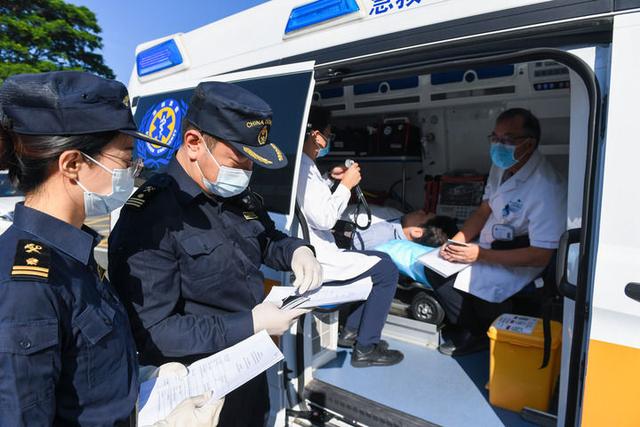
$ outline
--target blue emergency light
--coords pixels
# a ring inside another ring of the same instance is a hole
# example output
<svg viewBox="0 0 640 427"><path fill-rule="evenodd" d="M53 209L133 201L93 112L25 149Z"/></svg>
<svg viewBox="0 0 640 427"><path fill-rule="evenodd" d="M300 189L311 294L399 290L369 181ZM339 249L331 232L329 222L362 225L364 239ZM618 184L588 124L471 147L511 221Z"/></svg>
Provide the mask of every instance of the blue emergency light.
<svg viewBox="0 0 640 427"><path fill-rule="evenodd" d="M174 39L169 39L159 44L139 52L136 58L137 68L137 73L139 77L145 76L159 71L179 65L183 63L183 57Z"/></svg>
<svg viewBox="0 0 640 427"><path fill-rule="evenodd" d="M336 18L356 12L360 10L356 0L318 0L313 2L297 7L292 10L285 30L285 34Z"/></svg>

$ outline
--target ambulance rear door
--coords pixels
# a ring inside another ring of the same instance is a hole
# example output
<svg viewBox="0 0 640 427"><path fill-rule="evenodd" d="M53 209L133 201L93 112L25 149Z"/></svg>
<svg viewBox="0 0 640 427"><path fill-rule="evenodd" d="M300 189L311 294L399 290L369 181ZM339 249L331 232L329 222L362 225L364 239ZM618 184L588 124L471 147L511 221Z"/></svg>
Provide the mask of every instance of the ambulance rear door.
<svg viewBox="0 0 640 427"><path fill-rule="evenodd" d="M170 149L138 141L136 145L136 155L144 159L146 168L155 171L163 171L181 144L181 125L188 109L188 104L195 86L201 81L211 81L232 82L254 93L266 101L273 109L273 123L269 135L269 140L277 145L288 159L288 164L285 168L274 170L254 166L250 188L262 196L267 208L279 229L289 231L293 220L299 165L306 122L314 86L314 61L304 62L214 76L197 81L183 81L167 78L166 91L160 93L144 94L144 86L140 87L141 93L133 98L132 103L135 110L135 118L140 130L171 146Z"/></svg>
<svg viewBox="0 0 640 427"><path fill-rule="evenodd" d="M574 423L586 426L640 426L640 413L637 402L640 395L640 198L636 182L640 149L638 143L638 111L635 101L640 98L640 86L637 79L637 71L640 67L640 57L637 53L637 42L640 38L640 13L615 16L612 43L608 112L604 110L605 124L604 142L599 149L603 151L604 164L600 174L600 193L595 192L601 205L600 215L596 220L599 229L597 235L597 259L588 262L596 261L589 328L585 330L581 366L584 379L582 401L579 400ZM571 414L567 414L567 420L571 421Z"/></svg>

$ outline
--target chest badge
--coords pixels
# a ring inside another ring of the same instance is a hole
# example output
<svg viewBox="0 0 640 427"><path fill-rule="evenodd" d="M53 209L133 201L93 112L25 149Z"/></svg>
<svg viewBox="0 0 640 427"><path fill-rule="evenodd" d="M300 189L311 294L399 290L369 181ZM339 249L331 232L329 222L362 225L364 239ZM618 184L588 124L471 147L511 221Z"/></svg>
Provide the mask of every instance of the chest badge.
<svg viewBox="0 0 640 427"><path fill-rule="evenodd" d="M243 216L247 221L251 220L255 220L258 219L257 213L249 211L245 211L244 213L243 211Z"/></svg>

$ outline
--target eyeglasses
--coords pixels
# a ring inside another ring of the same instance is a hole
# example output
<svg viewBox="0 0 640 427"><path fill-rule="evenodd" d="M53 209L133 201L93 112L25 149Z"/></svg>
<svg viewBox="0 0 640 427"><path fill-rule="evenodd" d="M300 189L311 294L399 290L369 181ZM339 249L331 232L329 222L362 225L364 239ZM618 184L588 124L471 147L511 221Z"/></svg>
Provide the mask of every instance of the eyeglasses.
<svg viewBox="0 0 640 427"><path fill-rule="evenodd" d="M137 178L141 173L144 167L144 160L140 158L131 159L127 160L109 153L102 152L101 155L123 163L126 165L126 169L128 169L130 174L133 178ZM90 157L84 154L92 160L97 163L96 161ZM103 165L98 163L101 167Z"/></svg>
<svg viewBox="0 0 640 427"><path fill-rule="evenodd" d="M492 133L486 137L490 143L500 143L506 145L517 145L517 141L530 138L532 137L527 135L525 136L507 136L499 137L494 133Z"/></svg>

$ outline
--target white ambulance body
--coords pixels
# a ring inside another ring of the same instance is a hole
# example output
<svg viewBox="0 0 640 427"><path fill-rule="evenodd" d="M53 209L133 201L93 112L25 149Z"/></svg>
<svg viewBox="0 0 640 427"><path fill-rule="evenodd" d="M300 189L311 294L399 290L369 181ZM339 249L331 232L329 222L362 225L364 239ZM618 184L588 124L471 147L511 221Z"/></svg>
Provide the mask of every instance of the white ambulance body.
<svg viewBox="0 0 640 427"><path fill-rule="evenodd" d="M635 406L640 390L640 286L640 197L634 179L640 153L637 99L640 95L638 42L640 38L640 2L633 0L339 0L274 0L187 33L176 34L138 46L128 89L140 128L175 147L171 150L140 144L137 150L149 166L162 168L180 142L180 126L192 89L202 80L234 81L264 98L274 108L274 124L270 135L288 155L289 167L280 171L255 170L251 187L263 195L277 225L295 235L302 235L294 208L306 114L312 102L332 109L334 125L346 135L320 164L326 166L353 157L363 165L363 188L387 193L388 203L405 210L425 207L425 176L487 174L490 164L486 139L499 112L516 106L530 109L542 122L541 151L568 180L567 231L558 254L558 288L564 299L560 378L555 405L545 413L528 412L529 420L550 425L640 425L640 413ZM314 318L309 315L304 327L280 340L287 361L270 374L273 425L294 421L284 410L314 408L326 416L326 425L530 425L517 414L490 406L485 389L488 360L444 358L433 349L437 329L424 329L408 320L398 320L384 331L407 354L404 362L392 368L350 369L347 351L335 351L335 313ZM399 121L414 129L412 146L391 147L383 135L354 139L355 129L379 129ZM444 203L441 195L440 212L465 217L474 203ZM287 285L288 275L264 270L266 278Z"/></svg>

